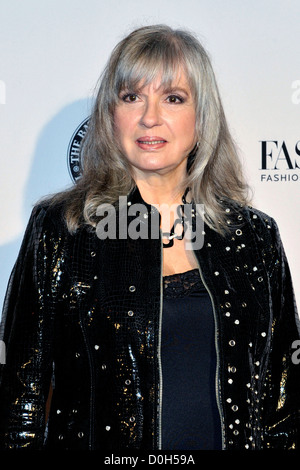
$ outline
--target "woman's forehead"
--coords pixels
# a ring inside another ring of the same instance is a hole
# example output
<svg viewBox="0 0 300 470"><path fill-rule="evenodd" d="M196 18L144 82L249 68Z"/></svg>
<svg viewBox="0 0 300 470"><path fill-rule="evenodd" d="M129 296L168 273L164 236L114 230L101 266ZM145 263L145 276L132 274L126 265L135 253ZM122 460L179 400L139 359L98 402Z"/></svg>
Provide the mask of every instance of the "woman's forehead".
<svg viewBox="0 0 300 470"><path fill-rule="evenodd" d="M162 91L170 90L178 88L190 89L190 81L185 70L183 66L179 66L176 70L172 70L172 74L162 68L155 73L146 74L143 76L135 76L133 75L128 77L122 82L121 88L133 88L136 90L142 90L146 87L150 87L157 91Z"/></svg>

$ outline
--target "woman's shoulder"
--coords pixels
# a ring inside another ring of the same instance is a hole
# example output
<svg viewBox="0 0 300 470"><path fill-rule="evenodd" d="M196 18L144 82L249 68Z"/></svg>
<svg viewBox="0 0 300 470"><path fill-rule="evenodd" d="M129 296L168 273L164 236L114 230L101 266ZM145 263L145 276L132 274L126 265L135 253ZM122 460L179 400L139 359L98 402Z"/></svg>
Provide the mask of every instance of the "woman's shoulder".
<svg viewBox="0 0 300 470"><path fill-rule="evenodd" d="M283 246L279 229L276 221L273 216L265 212L250 205L239 206L235 204L232 208L232 212L234 213L233 220L233 225L240 223L236 230L240 230L238 233L244 234L247 243L254 243L263 252L267 263L267 259L269 259L270 263L277 257Z"/></svg>
<svg viewBox="0 0 300 470"><path fill-rule="evenodd" d="M271 247L275 246L279 247L281 243L279 228L276 221L273 216L251 205L244 205L231 201L226 203L225 210L227 212L229 228L235 231L240 230L238 233L246 233L253 238L262 243Z"/></svg>
<svg viewBox="0 0 300 470"><path fill-rule="evenodd" d="M94 228L87 225L88 224L83 223L73 230L69 227L67 222L68 200L61 197L56 197L56 195L52 197L47 197L41 200L33 207L29 222L29 226L33 224L41 232L47 232L60 237L71 240L75 240L77 235L87 234L87 236L95 232Z"/></svg>
<svg viewBox="0 0 300 470"><path fill-rule="evenodd" d="M263 211L252 206L244 206L242 210L243 215L245 220L255 229L265 231L272 233L278 233L278 226L276 221L273 216Z"/></svg>
<svg viewBox="0 0 300 470"><path fill-rule="evenodd" d="M38 202L33 206L29 220L27 230L33 230L39 233L49 231L53 233L60 234L67 233L67 227L64 214L64 204L60 202L54 202L52 198L47 198Z"/></svg>
<svg viewBox="0 0 300 470"><path fill-rule="evenodd" d="M277 224L274 218L269 214L251 205L240 204L234 201L225 202L225 210L228 214L229 218L231 218L234 224L247 223L254 227L269 230L277 230Z"/></svg>

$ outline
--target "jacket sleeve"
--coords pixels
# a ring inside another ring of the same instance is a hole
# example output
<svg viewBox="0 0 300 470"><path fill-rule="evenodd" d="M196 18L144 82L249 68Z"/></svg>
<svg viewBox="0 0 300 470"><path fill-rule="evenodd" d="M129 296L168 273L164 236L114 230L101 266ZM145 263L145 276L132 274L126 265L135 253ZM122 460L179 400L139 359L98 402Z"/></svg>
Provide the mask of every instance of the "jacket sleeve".
<svg viewBox="0 0 300 470"><path fill-rule="evenodd" d="M293 289L291 275L286 256L276 223L272 220L274 230L273 249L274 256L269 267L270 291L270 299L273 316L272 328L273 336L271 347L269 367L269 385L266 398L268 403L266 407L265 434L265 448L278 449L294 449L300 447L300 361L295 348L300 347L300 334L299 319Z"/></svg>
<svg viewBox="0 0 300 470"><path fill-rule="evenodd" d="M2 354L0 378L0 449L14 448L23 448L38 449L42 448L45 434L45 409L51 381L53 358L53 352L54 310L48 307L54 299L49 300L49 293L46 289L46 279L50 271L54 272L53 260L53 253L57 246L57 241L53 235L53 230L45 222L46 210L40 207L33 210L25 234L18 257L10 278L5 299L1 322L1 339L6 355Z"/></svg>

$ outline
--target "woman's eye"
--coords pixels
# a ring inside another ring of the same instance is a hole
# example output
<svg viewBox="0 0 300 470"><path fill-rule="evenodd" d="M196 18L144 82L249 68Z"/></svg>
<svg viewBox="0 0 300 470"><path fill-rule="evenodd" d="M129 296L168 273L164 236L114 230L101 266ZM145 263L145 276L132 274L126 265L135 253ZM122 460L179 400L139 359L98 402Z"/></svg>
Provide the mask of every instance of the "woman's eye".
<svg viewBox="0 0 300 470"><path fill-rule="evenodd" d="M171 95L167 97L167 101L172 104L176 104L183 103L184 99L179 96L175 95Z"/></svg>
<svg viewBox="0 0 300 470"><path fill-rule="evenodd" d="M126 102L132 102L130 103L137 101L138 96L136 94L132 93L129 93L131 94L127 94L122 97L122 100Z"/></svg>

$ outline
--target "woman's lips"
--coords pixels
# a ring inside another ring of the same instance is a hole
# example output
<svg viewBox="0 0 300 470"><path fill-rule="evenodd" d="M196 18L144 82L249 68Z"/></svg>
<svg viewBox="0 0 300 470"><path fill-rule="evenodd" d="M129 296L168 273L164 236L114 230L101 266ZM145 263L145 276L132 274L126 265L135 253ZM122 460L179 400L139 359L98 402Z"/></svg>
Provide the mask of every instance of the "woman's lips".
<svg viewBox="0 0 300 470"><path fill-rule="evenodd" d="M157 136L150 137L148 136L145 136L141 137L136 140L136 145L137 143L138 147L144 150L155 150L159 149L163 147L167 144L167 141L161 137Z"/></svg>

